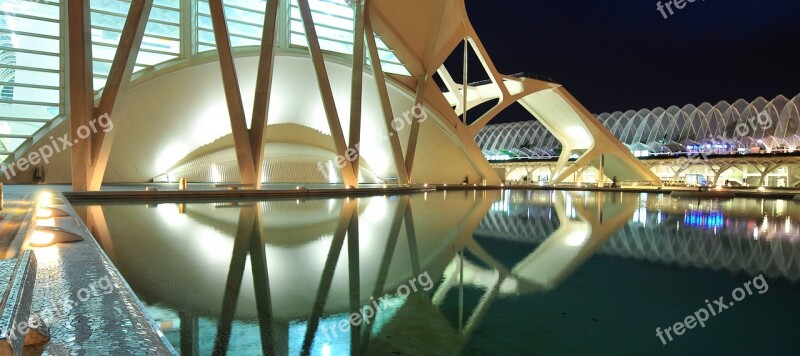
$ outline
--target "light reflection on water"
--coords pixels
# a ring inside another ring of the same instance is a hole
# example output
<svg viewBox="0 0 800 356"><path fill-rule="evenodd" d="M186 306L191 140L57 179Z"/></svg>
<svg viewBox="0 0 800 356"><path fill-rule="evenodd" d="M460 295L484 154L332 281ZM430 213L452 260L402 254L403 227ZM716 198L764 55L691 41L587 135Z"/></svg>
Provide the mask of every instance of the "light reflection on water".
<svg viewBox="0 0 800 356"><path fill-rule="evenodd" d="M498 310L507 301L561 293L559 287L580 269L589 269L593 259L607 257L646 266L690 266L701 272L724 270L732 276L764 274L774 280L783 280L791 291L800 276L800 243L798 239L800 211L796 202L745 199L725 201L677 199L668 196L640 194L528 191L455 191L410 196L345 199L254 201L207 203L111 204L88 209L91 223L108 229L94 229L95 236L181 354L207 354L226 350L231 354L422 354L420 347L443 354L474 353L510 331L482 325L507 316ZM353 313L387 292L386 305L371 322L344 331L336 327ZM397 294L398 288L423 273L431 275L436 287L406 296ZM550 347L521 340L523 350L548 352ZM644 352L661 344L628 345L633 351ZM690 269L674 273L695 273Z"/></svg>

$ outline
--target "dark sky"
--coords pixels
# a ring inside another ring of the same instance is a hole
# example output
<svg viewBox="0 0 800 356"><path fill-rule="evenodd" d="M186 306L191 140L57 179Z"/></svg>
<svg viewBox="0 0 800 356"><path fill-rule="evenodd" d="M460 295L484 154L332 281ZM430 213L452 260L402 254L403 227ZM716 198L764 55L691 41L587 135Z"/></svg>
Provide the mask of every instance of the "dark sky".
<svg viewBox="0 0 800 356"><path fill-rule="evenodd" d="M597 113L713 102L743 98L750 100L760 96L770 99L779 94L792 97L800 93L800 0L696 0L666 19L657 11L655 0L465 0L473 24L500 72L506 74L526 72L553 78L573 93L590 111ZM500 115L493 123L527 120L522 110L516 109ZM461 49L448 62L448 67L460 73ZM486 79L477 70L477 62L472 62L470 81Z"/></svg>

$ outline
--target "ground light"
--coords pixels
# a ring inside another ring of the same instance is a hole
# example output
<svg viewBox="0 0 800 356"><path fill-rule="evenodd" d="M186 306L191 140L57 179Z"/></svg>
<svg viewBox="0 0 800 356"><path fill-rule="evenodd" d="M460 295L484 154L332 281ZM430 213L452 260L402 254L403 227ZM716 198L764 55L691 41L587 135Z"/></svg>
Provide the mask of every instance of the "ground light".
<svg viewBox="0 0 800 356"><path fill-rule="evenodd" d="M62 243L83 241L82 237L78 235L61 228L52 226L37 226L29 243L33 247L46 247L58 243Z"/></svg>
<svg viewBox="0 0 800 356"><path fill-rule="evenodd" d="M55 202L60 202L60 200L54 199L52 193L48 191L44 191L38 196L35 217L35 222L36 226L29 242L30 246L35 247L44 247L59 243L83 241L82 237L76 234L61 228L55 226L54 217L65 217L70 215L62 210L49 207Z"/></svg>

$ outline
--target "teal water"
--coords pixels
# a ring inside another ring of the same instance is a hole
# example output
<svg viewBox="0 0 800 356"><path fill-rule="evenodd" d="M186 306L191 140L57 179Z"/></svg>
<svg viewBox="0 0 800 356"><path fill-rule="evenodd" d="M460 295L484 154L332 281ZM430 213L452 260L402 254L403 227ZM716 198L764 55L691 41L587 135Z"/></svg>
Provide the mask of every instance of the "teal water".
<svg viewBox="0 0 800 356"><path fill-rule="evenodd" d="M87 211L96 237L176 349L184 355L228 354L233 355L422 355L703 354L793 354L792 336L800 333L800 206L793 201L738 199L725 201L681 199L652 194L522 191L487 192L453 191L408 196L344 199L252 201L201 203L122 203L76 206ZM717 314L677 336L674 323L697 324L686 317L708 314L709 304ZM723 296L724 311L713 302Z"/></svg>

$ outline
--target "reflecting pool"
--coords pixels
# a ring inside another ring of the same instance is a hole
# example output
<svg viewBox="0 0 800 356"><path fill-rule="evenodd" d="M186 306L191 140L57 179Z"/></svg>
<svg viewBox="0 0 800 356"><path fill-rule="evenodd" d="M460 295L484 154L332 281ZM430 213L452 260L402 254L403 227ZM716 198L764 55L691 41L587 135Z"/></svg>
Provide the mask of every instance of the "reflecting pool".
<svg viewBox="0 0 800 356"><path fill-rule="evenodd" d="M74 204L90 229L175 348L183 355L229 354L234 355L429 355L630 354L787 353L800 331L800 206L793 201L745 199L723 201L686 199L649 194L527 191L449 191L414 195L332 199L166 203L88 203Z"/></svg>

